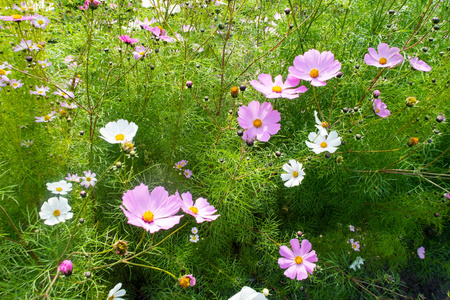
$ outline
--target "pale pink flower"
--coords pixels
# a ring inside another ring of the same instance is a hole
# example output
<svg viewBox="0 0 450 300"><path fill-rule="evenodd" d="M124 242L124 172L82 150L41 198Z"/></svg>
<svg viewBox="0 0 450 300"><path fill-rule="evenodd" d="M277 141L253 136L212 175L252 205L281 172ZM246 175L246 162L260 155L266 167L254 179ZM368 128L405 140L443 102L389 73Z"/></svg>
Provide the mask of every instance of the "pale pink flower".
<svg viewBox="0 0 450 300"><path fill-rule="evenodd" d="M196 219L197 223L201 223L206 221L210 222L217 219L221 215L214 215L217 211L214 206L210 205L207 199L201 197L196 200L195 204L193 203L192 196L190 192L186 192L181 195L182 202L181 209L186 213L192 216Z"/></svg>
<svg viewBox="0 0 450 300"><path fill-rule="evenodd" d="M411 67L415 70L426 72L432 71L431 70L432 68L426 63L423 61L418 59L418 57L411 58L408 54L408 57Z"/></svg>
<svg viewBox="0 0 450 300"><path fill-rule="evenodd" d="M247 129L242 137L244 140L257 138L259 141L266 142L270 139L270 136L276 134L279 130L281 126L278 122L281 120L280 114L277 110L273 110L272 106L268 101L261 104L257 101L252 101L246 106L242 106L239 108L237 121L242 128Z"/></svg>
<svg viewBox="0 0 450 300"><path fill-rule="evenodd" d="M359 241L356 241L355 243L354 239L350 239L350 243L352 244L352 249L353 247L354 251L360 251L360 248L359 250L360 246Z"/></svg>
<svg viewBox="0 0 450 300"><path fill-rule="evenodd" d="M264 94L265 94L266 98L282 98L293 99L299 97L299 93L303 93L307 91L307 89L304 85L297 88L293 88L299 84L300 79L292 76L288 75L285 83L283 83L282 75L275 76L275 82L272 82L272 76L268 74L261 74L257 76L259 81L253 80L249 82L256 90Z"/></svg>
<svg viewBox="0 0 450 300"><path fill-rule="evenodd" d="M424 247L420 247L417 249L417 253L419 257L419 258L424 259L425 257L425 249Z"/></svg>
<svg viewBox="0 0 450 300"><path fill-rule="evenodd" d="M30 94L32 94L40 96L46 96L46 92L49 92L49 87L44 87L43 85L39 88L36 84L35 89L36 87L36 91L30 91Z"/></svg>
<svg viewBox="0 0 450 300"><path fill-rule="evenodd" d="M81 183L79 184L85 187L85 188L89 188L90 186L94 186L97 180L96 178L96 174L95 173L91 173L91 170L87 171L83 171L84 175L85 175L84 177L80 177Z"/></svg>
<svg viewBox="0 0 450 300"><path fill-rule="evenodd" d="M396 47L389 48L388 44L384 43L380 43L377 48L378 48L378 52L373 48L368 48L369 54L365 54L364 61L368 65L379 67L393 67L399 64L403 61L403 56L399 53L400 49Z"/></svg>
<svg viewBox="0 0 450 300"><path fill-rule="evenodd" d="M21 83L21 80L11 79L9 83L9 85L15 89L22 87L24 84L25 83Z"/></svg>
<svg viewBox="0 0 450 300"><path fill-rule="evenodd" d="M118 36L118 38L127 44L130 45L137 43L139 40L135 38L132 38L128 35L121 35L123 36Z"/></svg>
<svg viewBox="0 0 450 300"><path fill-rule="evenodd" d="M37 123L38 122L46 122L53 121L54 118L56 118L55 113L53 110L49 115L47 115L40 117L35 117Z"/></svg>
<svg viewBox="0 0 450 300"><path fill-rule="evenodd" d="M390 111L387 109L387 105L380 100L382 99L374 99L373 104L373 108L375 113L379 116L383 118L385 118L389 116L390 115Z"/></svg>

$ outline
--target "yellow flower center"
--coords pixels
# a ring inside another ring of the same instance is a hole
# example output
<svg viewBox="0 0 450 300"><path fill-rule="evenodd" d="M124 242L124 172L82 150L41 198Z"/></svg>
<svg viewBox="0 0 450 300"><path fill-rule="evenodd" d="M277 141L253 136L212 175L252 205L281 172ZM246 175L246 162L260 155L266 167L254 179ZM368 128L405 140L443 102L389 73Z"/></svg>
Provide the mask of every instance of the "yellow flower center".
<svg viewBox="0 0 450 300"><path fill-rule="evenodd" d="M381 110L377 108L376 111L376 113L379 113L380 111Z"/></svg>
<svg viewBox="0 0 450 300"><path fill-rule="evenodd" d="M67 111L63 109L60 111L60 114L64 116L65 115L67 114Z"/></svg>
<svg viewBox="0 0 450 300"><path fill-rule="evenodd" d="M272 89L272 91L277 93L281 93L282 89L280 86L274 86Z"/></svg>
<svg viewBox="0 0 450 300"><path fill-rule="evenodd" d="M292 174L292 175L294 178L298 177L298 172L296 171L295 170Z"/></svg>
<svg viewBox="0 0 450 300"><path fill-rule="evenodd" d="M179 169L183 168L182 167L181 163L180 165L179 163L176 167Z"/></svg>
<svg viewBox="0 0 450 300"><path fill-rule="evenodd" d="M62 96L65 96L68 95L64 92L61 93ZM43 64L44 66L46 65L44 64Z"/></svg>
<svg viewBox="0 0 450 300"><path fill-rule="evenodd" d="M0 69L0 75L6 75L6 71L2 69Z"/></svg>
<svg viewBox="0 0 450 300"><path fill-rule="evenodd" d="M17 83L13 83L13 86L18 86L18 84Z"/></svg>
<svg viewBox="0 0 450 300"><path fill-rule="evenodd" d="M355 248L357 248L357 244L353 244L353 248L357 249Z"/></svg>
<svg viewBox="0 0 450 300"><path fill-rule="evenodd" d="M198 208L194 207L190 207L189 210L190 210L195 214L199 213L198 212Z"/></svg>
<svg viewBox="0 0 450 300"><path fill-rule="evenodd" d="M297 264L301 264L303 261L302 257L298 256L296 256L295 259L295 263Z"/></svg>
<svg viewBox="0 0 450 300"><path fill-rule="evenodd" d="M117 141L121 141L124 140L125 136L123 134L119 134L115 136L115 138Z"/></svg>
<svg viewBox="0 0 450 300"><path fill-rule="evenodd" d="M27 8L25 7L21 7L21 10L25 11Z"/></svg>
<svg viewBox="0 0 450 300"><path fill-rule="evenodd" d="M382 66L383 65L387 63L387 59L383 57L382 56L379 60L379 62Z"/></svg>
<svg viewBox="0 0 450 300"><path fill-rule="evenodd" d="M162 26L156 26L161 30L159 31L163 31L164 30Z"/></svg>
<svg viewBox="0 0 450 300"><path fill-rule="evenodd" d="M324 121L324 123L323 121L321 126L324 128L327 128L328 127L328 123Z"/></svg>
<svg viewBox="0 0 450 300"><path fill-rule="evenodd" d="M44 115L44 120L47 121L48 121L52 118L48 115L46 115L45 117Z"/></svg>
<svg viewBox="0 0 450 300"><path fill-rule="evenodd" d="M320 147L325 148L327 147L327 143L326 142L322 142L320 145Z"/></svg>
<svg viewBox="0 0 450 300"><path fill-rule="evenodd" d="M152 222L154 218L154 214L153 213L149 211L145 211L143 215L143 220L148 223Z"/></svg>
<svg viewBox="0 0 450 300"><path fill-rule="evenodd" d="M56 191L61 192L62 190L62 188L61 187L57 187L56 190Z"/></svg>
<svg viewBox="0 0 450 300"><path fill-rule="evenodd" d="M60 211L57 209L58 210L54 210L53 214L56 218L57 217L60 215Z"/></svg>
<svg viewBox="0 0 450 300"><path fill-rule="evenodd" d="M186 288L190 286L190 281L189 277L184 277L180 279L180 286L184 288Z"/></svg>
<svg viewBox="0 0 450 300"><path fill-rule="evenodd" d="M44 92L42 91L38 91L39 94L42 94Z"/></svg>
<svg viewBox="0 0 450 300"><path fill-rule="evenodd" d="M43 46L39 44L37 44L37 47L41 49L43 49Z"/></svg>
<svg viewBox="0 0 450 300"><path fill-rule="evenodd" d="M15 15L12 15L12 17L14 20L18 20L22 19L22 16L17 14L13 14Z"/></svg>
<svg viewBox="0 0 450 300"><path fill-rule="evenodd" d="M134 144L131 142L125 142L124 145L126 147L132 149L134 148Z"/></svg>
<svg viewBox="0 0 450 300"><path fill-rule="evenodd" d="M86 181L90 182L91 181L91 177L86 177Z"/></svg>
<svg viewBox="0 0 450 300"><path fill-rule="evenodd" d="M44 23L44 21L42 20L38 20L37 23L41 25L45 24Z"/></svg>
<svg viewBox="0 0 450 300"><path fill-rule="evenodd" d="M113 295L109 297L108 300L114 300L114 295Z"/></svg>
<svg viewBox="0 0 450 300"><path fill-rule="evenodd" d="M139 52L139 55L143 56L145 53L146 52Z"/></svg>
<svg viewBox="0 0 450 300"><path fill-rule="evenodd" d="M319 70L314 68L314 70L313 68L310 72L310 76L313 78L315 78L319 76Z"/></svg>
<svg viewBox="0 0 450 300"><path fill-rule="evenodd" d="M259 119L255 119L253 122L253 126L257 128L261 127L262 125L262 121Z"/></svg>

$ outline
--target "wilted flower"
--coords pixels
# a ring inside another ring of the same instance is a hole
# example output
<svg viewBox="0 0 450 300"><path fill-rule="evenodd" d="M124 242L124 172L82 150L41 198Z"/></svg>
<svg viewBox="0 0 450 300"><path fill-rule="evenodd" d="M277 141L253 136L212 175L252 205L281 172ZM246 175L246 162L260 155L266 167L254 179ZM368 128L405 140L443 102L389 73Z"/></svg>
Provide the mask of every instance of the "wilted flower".
<svg viewBox="0 0 450 300"><path fill-rule="evenodd" d="M311 251L312 244L307 240L302 240L301 247L298 239L291 239L290 243L292 247L292 251L286 246L281 246L279 252L282 258L277 259L281 269L287 269L284 273L284 275L291 279L302 280L308 278L308 271L311 275L317 265L313 263L318 261L317 256L314 249Z"/></svg>
<svg viewBox="0 0 450 300"><path fill-rule="evenodd" d="M121 143L128 141L132 141L138 129L138 127L135 123L131 122L130 123L126 120L120 119L116 122L110 122L104 127L100 129L101 137L108 142L112 144Z"/></svg>
<svg viewBox="0 0 450 300"><path fill-rule="evenodd" d="M61 107L71 109L76 109L78 106L76 104L72 103L73 104L68 104L66 101L62 101L60 104ZM73 96L73 93L72 94Z"/></svg>
<svg viewBox="0 0 450 300"><path fill-rule="evenodd" d="M136 187L132 190L127 191L122 198L123 202L123 206L120 207L128 219L128 224L139 226L152 233L159 231L160 229L167 230L178 224L182 216L183 215L174 215L180 210L181 202L178 194L170 196L163 186L155 187L150 194L148 187L142 183L142 184Z"/></svg>
<svg viewBox="0 0 450 300"><path fill-rule="evenodd" d="M408 97L405 102L406 106L411 107L412 107L419 103L419 101L415 98L417 97Z"/></svg>
<svg viewBox="0 0 450 300"><path fill-rule="evenodd" d="M390 115L390 111L387 109L387 105L380 100L382 99L374 99L373 104L373 108L375 113L379 116L383 118L387 117Z"/></svg>
<svg viewBox="0 0 450 300"><path fill-rule="evenodd" d="M285 173L281 174L281 177L284 182L285 180L285 186L288 187L298 186L302 181L305 175L305 174L302 168L302 164L298 162L298 161L294 159L290 159L289 161L290 165L286 163L286 164L283 165L283 170L287 172L287 174Z"/></svg>
<svg viewBox="0 0 450 300"><path fill-rule="evenodd" d="M54 225L69 219L73 218L73 214L74 213L70 212L71 208L68 204L68 199L61 197L53 197L49 198L47 202L44 202L39 213L41 219L45 220L44 224L49 225Z"/></svg>
<svg viewBox="0 0 450 300"><path fill-rule="evenodd" d="M307 89L304 85L297 88L295 88L299 83L301 79L291 76L293 75L288 75L284 84L283 82L282 75L275 76L275 82L272 82L272 76L268 74L258 74L258 80L253 80L249 82L256 90L264 94L265 94L266 98L282 98L293 99L299 97L299 93L303 93L307 91Z"/></svg>
<svg viewBox="0 0 450 300"><path fill-rule="evenodd" d="M84 186L85 188L89 188L90 186L94 186L97 180L95 177L96 177L96 175L95 173L91 173L91 170L87 171L83 171L85 177L80 177L81 181L80 185Z"/></svg>
<svg viewBox="0 0 450 300"><path fill-rule="evenodd" d="M257 138L259 141L266 142L270 139L270 136L275 134L280 130L281 125L277 123L281 120L280 114L277 110L273 110L272 106L268 101L261 104L257 101L252 101L246 106L240 106L238 113L239 117L237 119L241 128L247 129L244 133L242 137L244 140Z"/></svg>
<svg viewBox="0 0 450 300"><path fill-rule="evenodd" d="M417 253L419 257L419 258L424 259L425 257L425 249L422 245L422 247L420 247L417 249Z"/></svg>
<svg viewBox="0 0 450 300"><path fill-rule="evenodd" d="M326 85L325 81L337 76L338 73L341 68L341 64L338 60L334 60L334 55L329 51L325 51L321 53L315 49L311 49L304 54L296 57L293 62L294 66L289 67L289 74L297 78L307 81L311 81L311 85L316 86L324 86Z"/></svg>
<svg viewBox="0 0 450 300"><path fill-rule="evenodd" d="M201 197L196 200L195 204L193 203L192 196L190 192L185 193L181 194L182 203L181 204L181 209L186 213L192 215L196 219L197 223L201 223L207 221L212 221L217 219L221 215L212 215L217 211L214 206L210 205L207 199Z"/></svg>
<svg viewBox="0 0 450 300"><path fill-rule="evenodd" d="M374 92L373 90L373 96L374 98L378 98L380 96L381 92L379 90L375 90Z"/></svg>
<svg viewBox="0 0 450 300"><path fill-rule="evenodd" d="M362 259L359 255L358 258L357 256L355 260L349 267L349 268L355 270L356 272L356 266L359 269L362 267L360 266L364 264L364 259Z"/></svg>
<svg viewBox="0 0 450 300"><path fill-rule="evenodd" d="M192 275L192 274L182 276L179 280L179 283L181 287L185 288L194 286L196 284L196 280Z"/></svg>
<svg viewBox="0 0 450 300"><path fill-rule="evenodd" d="M65 195L72 190L72 184L67 182L63 180L62 180L58 182L48 183L46 185L48 190L55 194Z"/></svg>
<svg viewBox="0 0 450 300"><path fill-rule="evenodd" d="M310 149L312 151L317 154L327 151L330 153L334 153L337 149L338 146L341 145L341 139L338 135L336 131L331 131L328 136L324 136L319 133L316 133L312 132L308 135L308 139L312 142L305 141L305 142Z"/></svg>
<svg viewBox="0 0 450 300"><path fill-rule="evenodd" d="M354 239L350 239L350 243L352 244L352 249L353 247L354 251L360 251L359 248L360 248L359 241L356 241L355 243Z"/></svg>
<svg viewBox="0 0 450 300"><path fill-rule="evenodd" d="M419 141L419 138L415 137L412 137L407 143L408 146L411 147L417 145Z"/></svg>
<svg viewBox="0 0 450 300"><path fill-rule="evenodd" d="M71 261L69 260L65 260L60 264L59 269L61 273L67 276L70 276L72 273L73 269L73 265Z"/></svg>
<svg viewBox="0 0 450 300"><path fill-rule="evenodd" d="M237 86L233 86L230 91L232 97L234 98L238 97L239 92L239 88Z"/></svg>
<svg viewBox="0 0 450 300"><path fill-rule="evenodd" d="M126 290L122 289L121 290L122 284L123 283L118 283L114 288L110 290L108 296L107 300L125 300L124 298L120 298L125 295L126 295Z"/></svg>
<svg viewBox="0 0 450 300"><path fill-rule="evenodd" d="M423 61L418 59L418 57L411 58L408 54L408 57L411 67L415 70L426 72L432 71L431 70L432 68L427 64Z"/></svg>
<svg viewBox="0 0 450 300"><path fill-rule="evenodd" d="M123 240L118 240L113 246L114 250L118 255L123 256L127 254L128 244L129 243Z"/></svg>
<svg viewBox="0 0 450 300"><path fill-rule="evenodd" d="M365 54L364 60L366 64L378 67L393 67L399 64L403 61L403 56L399 53L400 49L396 47L389 48L388 44L384 43L380 43L378 46L378 52L373 48L368 48L369 54Z"/></svg>

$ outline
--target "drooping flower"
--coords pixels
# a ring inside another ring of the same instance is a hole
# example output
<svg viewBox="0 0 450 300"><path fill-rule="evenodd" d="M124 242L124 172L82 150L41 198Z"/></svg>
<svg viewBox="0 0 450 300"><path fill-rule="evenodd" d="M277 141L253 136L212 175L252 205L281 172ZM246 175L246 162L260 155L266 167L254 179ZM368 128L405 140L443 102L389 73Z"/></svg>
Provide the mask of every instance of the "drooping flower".
<svg viewBox="0 0 450 300"><path fill-rule="evenodd" d="M36 91L30 91L30 94L32 94L40 96L46 96L46 92L49 92L50 88L48 87L44 87L43 85L39 88L36 84L35 89L36 87Z"/></svg>
<svg viewBox="0 0 450 300"><path fill-rule="evenodd" d="M320 135L326 136L327 135L328 135L327 129L329 125L328 122L324 121L322 123L318 117L318 115L317 111L314 111L315 120L316 124L315 126L319 131Z"/></svg>
<svg viewBox="0 0 450 300"><path fill-rule="evenodd" d="M268 101L261 104L257 101L253 101L248 104L248 107L243 105L239 108L237 121L242 128L247 129L244 133L242 137L244 140L251 139L258 139L259 141L266 142L270 139L270 136L275 134L280 130L281 125L277 123L281 120L280 114L277 110L273 110L272 106Z"/></svg>
<svg viewBox="0 0 450 300"><path fill-rule="evenodd" d="M189 179L192 175L192 171L188 169L185 169L183 173L185 177Z"/></svg>
<svg viewBox="0 0 450 300"><path fill-rule="evenodd" d="M316 266L317 265L313 263L318 261L317 256L314 249L311 251L312 244L307 240L302 240L301 247L298 239L291 239L290 243L292 247L292 251L286 246L281 246L279 252L282 258L277 259L281 269L287 269L284 273L284 275L291 279L302 280L308 278L308 273L312 274Z"/></svg>
<svg viewBox="0 0 450 300"><path fill-rule="evenodd" d="M29 138L27 141L23 141L21 144L21 146L23 146L27 147L27 148L33 144L33 140L30 141Z"/></svg>
<svg viewBox="0 0 450 300"><path fill-rule="evenodd" d="M300 79L289 75L284 83L281 75L276 76L274 82L272 82L272 76L268 74L258 74L258 80L253 80L249 82L256 90L264 94L265 94L266 98L282 98L293 99L299 97L299 93L303 93L307 91L307 89L304 85L297 88L295 88L299 83Z"/></svg>
<svg viewBox="0 0 450 300"><path fill-rule="evenodd" d="M190 242L192 242L197 243L199 239L199 238L198 234L193 234L195 235L190 235Z"/></svg>
<svg viewBox="0 0 450 300"><path fill-rule="evenodd" d="M356 266L359 269L362 267L360 266L364 264L364 259L362 259L359 255L355 260L349 267L349 268L355 270L356 272Z"/></svg>
<svg viewBox="0 0 450 300"><path fill-rule="evenodd" d="M197 234L198 232L198 228L197 227L193 227L191 230L191 231L193 234Z"/></svg>
<svg viewBox="0 0 450 300"><path fill-rule="evenodd" d="M68 204L68 200L63 197L53 197L48 199L48 201L43 204L39 213L41 219L45 219L44 224L51 226L72 218L74 213L70 212L71 208Z"/></svg>
<svg viewBox="0 0 450 300"><path fill-rule="evenodd" d="M196 218L197 223L201 223L207 221L212 221L217 219L221 215L214 215L214 213L218 211L213 207L215 206L210 205L207 199L201 197L196 200L195 204L193 203L192 196L190 192L186 192L181 195L182 202L181 209L186 213Z"/></svg>
<svg viewBox="0 0 450 300"><path fill-rule="evenodd" d="M58 182L48 183L46 185L48 190L52 192L54 194L65 195L69 192L72 191L72 184L67 182L63 180L62 180Z"/></svg>
<svg viewBox="0 0 450 300"><path fill-rule="evenodd" d="M74 97L74 93L70 91L69 91L58 90L53 92L54 95L58 95L66 99L73 99Z"/></svg>
<svg viewBox="0 0 450 300"><path fill-rule="evenodd" d="M352 244L352 247L354 251L361 251L359 250L360 246L359 241L356 241L355 243L354 239L350 239L350 243Z"/></svg>
<svg viewBox="0 0 450 300"><path fill-rule="evenodd" d="M180 286L184 288L195 286L196 282L195 276L194 278L192 274L187 274L189 275L185 275L180 278L179 281Z"/></svg>
<svg viewBox="0 0 450 300"><path fill-rule="evenodd" d="M120 206L128 220L128 224L139 226L152 233L159 231L160 229L167 230L178 224L182 216L183 215L174 215L180 210L181 202L178 194L169 196L168 192L161 186L154 188L150 195L148 187L142 183L142 184L136 187L132 190L127 191L122 198L123 202L123 206Z"/></svg>
<svg viewBox="0 0 450 300"><path fill-rule="evenodd" d="M70 276L72 274L73 268L73 263L69 260L65 260L60 264L59 268L60 272L66 276Z"/></svg>
<svg viewBox="0 0 450 300"><path fill-rule="evenodd" d="M80 177L76 174L78 173L73 174L73 176L70 172L67 177L65 177L66 180L72 182L78 182L80 181Z"/></svg>
<svg viewBox="0 0 450 300"><path fill-rule="evenodd" d="M389 48L388 44L384 43L380 43L377 48L378 48L378 52L373 48L368 48L369 54L365 54L364 60L367 65L375 66L380 68L387 67L393 67L399 64L403 61L403 56L399 53L400 49L396 47Z"/></svg>
<svg viewBox="0 0 450 300"><path fill-rule="evenodd" d="M31 20L31 24L35 27L38 28L45 29L46 27L50 22L50 21L47 17L36 14L33 16L37 17L35 19Z"/></svg>
<svg viewBox="0 0 450 300"><path fill-rule="evenodd" d="M125 300L124 298L120 298L123 297L125 294L126 296L126 290L122 289L121 290L122 284L123 283L118 283L114 288L109 291L107 300Z"/></svg>
<svg viewBox="0 0 450 300"><path fill-rule="evenodd" d="M379 116L383 118L387 117L390 115L390 111L387 109L387 105L380 100L382 99L374 99L373 104L373 108L375 113Z"/></svg>
<svg viewBox="0 0 450 300"><path fill-rule="evenodd" d="M123 143L128 141L131 142L136 134L138 127L135 123L126 121L128 120L119 119L117 122L110 122L106 124L106 126L100 129L101 138L112 144Z"/></svg>
<svg viewBox="0 0 450 300"><path fill-rule="evenodd" d="M52 62L50 61L47 60L49 59L44 59L46 60L40 61L37 62L42 66L40 67L44 68L48 67L52 65Z"/></svg>
<svg viewBox="0 0 450 300"><path fill-rule="evenodd" d="M147 54L152 52L151 51L151 50L149 51L148 52L144 46L136 46L135 51L133 53L135 59L137 60L143 57L146 57Z"/></svg>
<svg viewBox="0 0 450 300"><path fill-rule="evenodd" d="M37 17L33 16L24 16L17 14L13 14L15 15L7 16L0 16L0 20L6 21L10 21L19 22L29 20L33 20Z"/></svg>
<svg viewBox="0 0 450 300"><path fill-rule="evenodd" d="M130 45L137 43L139 40L135 38L132 38L128 35L121 35L123 36L118 36L118 38L127 44Z"/></svg>
<svg viewBox="0 0 450 300"><path fill-rule="evenodd" d="M350 231L354 232L355 231L355 227L353 225L349 225L349 227Z"/></svg>
<svg viewBox="0 0 450 300"><path fill-rule="evenodd" d="M411 58L408 54L408 57L411 67L415 70L426 72L432 71L431 70L432 68L426 63L423 61L418 59L418 57Z"/></svg>
<svg viewBox="0 0 450 300"><path fill-rule="evenodd" d="M53 121L54 118L56 118L55 113L53 110L50 114L40 117L35 117L37 123L38 122L46 122Z"/></svg>
<svg viewBox="0 0 450 300"><path fill-rule="evenodd" d="M308 139L312 142L305 141L306 145L310 148L310 150L317 154L327 151L330 153L334 153L337 149L337 148L341 143L341 139L338 135L336 131L331 131L328 136L319 135L321 134L312 132L308 135Z"/></svg>
<svg viewBox="0 0 450 300"><path fill-rule="evenodd" d="M21 78L20 80L12 79L11 79L9 83L9 85L13 87L15 89L22 87L24 84L25 83L21 83Z"/></svg>
<svg viewBox="0 0 450 300"><path fill-rule="evenodd" d="M425 257L425 249L422 245L422 247L420 247L417 249L417 253L419 257L419 258L424 259Z"/></svg>
<svg viewBox="0 0 450 300"><path fill-rule="evenodd" d="M297 78L307 81L311 81L311 85L316 86L324 86L326 85L325 81L337 76L337 75L341 68L341 63L337 60L334 59L334 55L329 51L325 51L321 53L315 49L311 49L304 54L298 56L294 58L293 66L289 67L289 74Z"/></svg>
<svg viewBox="0 0 450 300"><path fill-rule="evenodd" d="M298 162L298 161L294 159L290 159L289 161L290 165L286 163L286 164L283 165L283 170L287 172L287 174L285 173L281 174L281 176L282 180L286 182L284 183L286 187L291 187L300 185L305 175L305 174L302 168L302 164Z"/></svg>
<svg viewBox="0 0 450 300"><path fill-rule="evenodd" d="M227 300L267 300L267 299L263 293L260 293L251 288L247 286L244 286L238 293L234 295L230 298Z"/></svg>
<svg viewBox="0 0 450 300"><path fill-rule="evenodd" d="M80 185L85 186L83 187L88 188L91 186L95 186L96 181L97 181L95 173L91 173L91 170L87 171L83 171L84 175L85 175L84 177L80 177L81 182Z"/></svg>

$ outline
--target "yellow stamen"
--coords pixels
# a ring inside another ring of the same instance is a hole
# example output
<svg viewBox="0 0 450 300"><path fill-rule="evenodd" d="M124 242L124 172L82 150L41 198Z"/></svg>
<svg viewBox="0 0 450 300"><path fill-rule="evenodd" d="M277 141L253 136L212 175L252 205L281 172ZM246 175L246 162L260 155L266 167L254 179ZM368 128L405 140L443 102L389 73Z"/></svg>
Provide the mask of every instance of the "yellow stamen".
<svg viewBox="0 0 450 300"><path fill-rule="evenodd" d="M61 187L57 187L56 190L56 191L61 192L62 190L62 188Z"/></svg>
<svg viewBox="0 0 450 300"><path fill-rule="evenodd" d="M40 20L39 20L36 22L40 25L43 25L44 23L44 21Z"/></svg>
<svg viewBox="0 0 450 300"><path fill-rule="evenodd" d="M357 248L357 244L353 244L353 248L357 249L355 248Z"/></svg>
<svg viewBox="0 0 450 300"><path fill-rule="evenodd" d="M160 30L161 31L165 30L162 28L164 27L159 26L157 26Z"/></svg>
<svg viewBox="0 0 450 300"><path fill-rule="evenodd" d="M297 264L301 264L303 261L302 257L298 256L296 256L295 259L295 263Z"/></svg>
<svg viewBox="0 0 450 300"><path fill-rule="evenodd" d="M91 177L86 177L86 181L90 182L91 181Z"/></svg>
<svg viewBox="0 0 450 300"><path fill-rule="evenodd" d="M60 215L60 211L59 210L55 210L53 213L54 216L57 217Z"/></svg>
<svg viewBox="0 0 450 300"><path fill-rule="evenodd" d="M272 91L277 93L281 93L282 89L280 86L274 86L272 89Z"/></svg>
<svg viewBox="0 0 450 300"><path fill-rule="evenodd" d="M257 128L261 127L262 125L262 121L259 119L255 119L253 122L253 126Z"/></svg>
<svg viewBox="0 0 450 300"><path fill-rule="evenodd" d="M310 76L313 78L315 78L319 76L319 70L314 68L314 70L313 68L310 72Z"/></svg>
<svg viewBox="0 0 450 300"><path fill-rule="evenodd" d="M108 300L114 300L114 295L113 295L109 297Z"/></svg>
<svg viewBox="0 0 450 300"><path fill-rule="evenodd" d="M319 145L323 148L326 148L327 147L327 143L325 142L323 142Z"/></svg>
<svg viewBox="0 0 450 300"><path fill-rule="evenodd" d="M6 75L6 71L2 69L0 69L0 75Z"/></svg>
<svg viewBox="0 0 450 300"><path fill-rule="evenodd" d="M294 178L298 177L298 172L296 171L295 170L292 174L292 175Z"/></svg>
<svg viewBox="0 0 450 300"><path fill-rule="evenodd" d="M186 288L190 286L190 278L188 277L184 277L180 279L180 283L179 281L181 287Z"/></svg>
<svg viewBox="0 0 450 300"><path fill-rule="evenodd" d="M149 223L153 221L154 217L154 214L153 213L149 211L145 211L143 215L143 219L144 221Z"/></svg>
<svg viewBox="0 0 450 300"><path fill-rule="evenodd" d="M377 108L376 111L376 113L379 113L380 111L381 110Z"/></svg>
<svg viewBox="0 0 450 300"><path fill-rule="evenodd" d="M146 52L139 52L139 55L143 56L145 53Z"/></svg>
<svg viewBox="0 0 450 300"><path fill-rule="evenodd" d="M198 208L194 207L190 207L189 210L190 210L195 214L199 213L198 212Z"/></svg>
<svg viewBox="0 0 450 300"><path fill-rule="evenodd" d="M67 111L63 109L60 111L60 114L64 116L65 115L67 114Z"/></svg>
<svg viewBox="0 0 450 300"><path fill-rule="evenodd" d="M17 14L13 14L15 15L12 15L12 17L14 20L18 20L22 19L22 16Z"/></svg>
<svg viewBox="0 0 450 300"><path fill-rule="evenodd" d="M44 115L44 120L47 121L48 121L52 118L48 115L46 115L45 117Z"/></svg>
<svg viewBox="0 0 450 300"><path fill-rule="evenodd" d="M44 92L42 91L38 91L39 94L42 94Z"/></svg>
<svg viewBox="0 0 450 300"><path fill-rule="evenodd" d="M379 62L382 66L383 65L387 63L387 59L383 57L382 56L379 60Z"/></svg>
<svg viewBox="0 0 450 300"><path fill-rule="evenodd" d="M123 134L119 134L115 136L115 138L117 141L121 141L124 140L125 136Z"/></svg>

